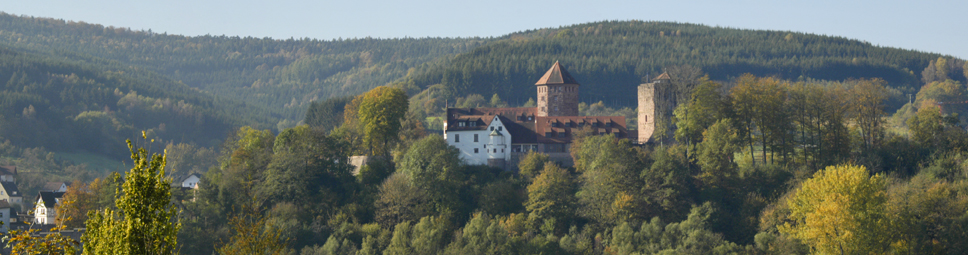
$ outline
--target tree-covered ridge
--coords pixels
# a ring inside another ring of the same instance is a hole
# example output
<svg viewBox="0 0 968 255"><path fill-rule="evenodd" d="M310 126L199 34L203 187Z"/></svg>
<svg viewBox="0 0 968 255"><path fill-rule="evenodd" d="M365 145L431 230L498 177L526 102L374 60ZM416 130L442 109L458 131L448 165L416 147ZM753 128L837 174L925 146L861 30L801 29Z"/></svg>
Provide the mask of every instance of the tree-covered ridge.
<svg viewBox="0 0 968 255"><path fill-rule="evenodd" d="M634 102L632 90L643 78L659 74L665 66L688 64L703 69L715 80L728 80L743 73L792 79L807 78L838 80L850 78L883 78L893 87L916 87L925 66L941 55L876 46L858 40L793 32L734 29L682 23L629 21L603 21L556 28L546 28L513 33L497 38L409 38L387 39L363 38L330 40L261 38L230 36L185 36L53 19L0 14L0 42L37 51L90 55L153 71L207 92L263 108L280 130L296 123L311 102L337 96L355 95L391 82L406 85L411 96L438 83L447 89L446 97L452 99L474 93L485 95L497 93L508 102L517 105L524 103L532 93L530 84L555 60L561 60L583 85L582 100L588 103L602 101L611 106L627 106ZM952 75L954 80L965 80L962 75Z"/></svg>
<svg viewBox="0 0 968 255"><path fill-rule="evenodd" d="M444 68L427 68L415 73L406 81L408 85L423 88L436 84L442 84L457 96L474 93L487 95L496 92L509 102L525 102L533 93L531 84L555 61L560 61L582 85L582 101L589 102L604 100L611 105L628 105L634 103L634 87L641 83L643 78L656 76L662 72L662 68L675 65L689 65L701 68L715 80L730 80L744 73L790 79L812 78L826 80L843 80L853 78L880 78L888 81L890 86L915 88L919 85L920 71L941 55L884 47L878 47L858 40L794 32L733 29L681 23L628 21L605 21L558 28L533 30L510 34L493 42L457 56ZM952 79L965 80L960 75Z"/></svg>
<svg viewBox="0 0 968 255"><path fill-rule="evenodd" d="M122 144L125 138L135 135L137 130L148 130L152 137L167 142L191 142L205 146L212 146L231 129L240 125L256 125L267 122L268 118L257 115L259 111L230 100L217 100L197 90L142 68L125 66L113 61L75 54L45 55L0 45L0 124L0 135L22 147L44 147L59 151L84 151L119 157L125 154L115 145Z"/></svg>
<svg viewBox="0 0 968 255"><path fill-rule="evenodd" d="M278 39L231 36L185 36L133 30L80 22L0 14L0 42L45 52L56 51L74 52L119 61L124 64L152 70L193 87L221 96L243 101L270 109L274 118L300 119L310 102L335 96L355 95L405 76L410 69L445 56L461 53L485 43L490 39L474 38L410 38L388 39L362 38L332 40L300 39Z"/></svg>

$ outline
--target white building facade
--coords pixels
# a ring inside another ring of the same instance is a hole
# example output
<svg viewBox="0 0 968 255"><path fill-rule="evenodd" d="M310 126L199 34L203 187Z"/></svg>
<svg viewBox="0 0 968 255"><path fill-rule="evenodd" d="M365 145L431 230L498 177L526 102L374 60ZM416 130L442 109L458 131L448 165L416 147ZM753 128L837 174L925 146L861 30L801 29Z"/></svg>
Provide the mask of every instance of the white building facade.
<svg viewBox="0 0 968 255"><path fill-rule="evenodd" d="M500 117L491 115L493 116L478 116L462 119L449 121L454 123L444 123L444 137L449 145L456 147L460 152L460 157L466 164L475 165L488 165L498 167L505 168L505 162L510 161L510 152L508 147L511 143L511 135L506 129ZM447 127L451 124L451 128Z"/></svg>

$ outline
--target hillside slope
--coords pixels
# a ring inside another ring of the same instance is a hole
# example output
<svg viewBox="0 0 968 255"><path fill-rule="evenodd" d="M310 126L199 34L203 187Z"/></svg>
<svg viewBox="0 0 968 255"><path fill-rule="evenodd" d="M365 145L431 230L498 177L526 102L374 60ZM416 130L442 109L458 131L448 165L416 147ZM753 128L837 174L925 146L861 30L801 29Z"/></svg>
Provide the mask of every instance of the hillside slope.
<svg viewBox="0 0 968 255"><path fill-rule="evenodd" d="M143 129L151 139L157 139L159 143L174 142L190 142L205 146L215 146L235 125L258 125L269 121L260 115L252 113L259 110L228 100L217 100L209 95L158 74L135 67L126 67L112 61L75 54L46 55L0 45L0 136L21 147L44 147L54 151L84 151L121 158L128 154L123 140L138 137Z"/></svg>
<svg viewBox="0 0 968 255"><path fill-rule="evenodd" d="M496 41L457 56L445 67L421 69L403 81L407 86L423 88L439 84L454 96L461 96L472 93L487 95L497 93L509 102L523 102L534 95L533 84L553 62L560 61L582 85L582 101L591 102L602 100L613 104L628 105L634 102L635 88L645 77L659 75L665 67L676 65L690 65L701 68L713 79L728 80L747 72L760 76L775 76L794 80L808 78L827 80L840 80L878 77L887 80L890 86L915 91L920 84L921 70L942 55L875 46L858 40L793 32L747 30L668 22L606 21L571 26L554 29L541 29L509 34ZM952 77L964 81L964 76Z"/></svg>
<svg viewBox="0 0 968 255"><path fill-rule="evenodd" d="M288 127L303 119L308 104L317 100L361 93L377 86L394 83L407 87L412 95L437 85L434 95L442 101L474 93L485 95L496 93L511 104L522 103L534 94L531 85L555 60L561 61L582 84L582 102L603 101L615 107L634 104L634 89L644 78L661 73L664 67L687 64L701 68L716 80L728 80L744 73L793 79L810 78L828 80L880 77L906 93L913 93L919 85L920 71L942 55L875 46L858 40L793 32L748 30L669 22L607 21L517 32L496 38L424 38L378 39L368 38L331 40L254 38L250 37L208 36L190 37L54 19L17 16L0 13L0 43L48 55L73 54L109 59L134 68L151 71L219 98L241 102L253 108L250 112L266 118L262 124L272 127Z"/></svg>
<svg viewBox="0 0 968 255"><path fill-rule="evenodd" d="M464 52L490 41L482 38L453 39L449 38L421 38L382 39L364 38L327 41L304 38L280 40L265 38L217 36L204 36L192 37L147 31L134 31L129 29L55 19L18 16L0 13L0 43L41 51L56 51L75 52L118 61L124 64L144 68L216 95L246 102L266 108L274 119L302 119L308 104L314 100L346 95L355 95L405 76L410 69L445 56Z"/></svg>

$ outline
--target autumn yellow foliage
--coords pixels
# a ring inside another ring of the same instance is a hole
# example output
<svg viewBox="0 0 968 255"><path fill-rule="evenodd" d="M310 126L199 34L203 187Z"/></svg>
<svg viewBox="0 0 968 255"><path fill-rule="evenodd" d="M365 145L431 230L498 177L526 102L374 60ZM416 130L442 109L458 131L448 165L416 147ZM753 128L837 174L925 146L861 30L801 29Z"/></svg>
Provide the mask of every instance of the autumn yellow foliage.
<svg viewBox="0 0 968 255"><path fill-rule="evenodd" d="M803 182L801 187L788 202L791 214L789 218L792 222L780 226L780 231L791 235L811 247L812 252L819 254L872 254L885 252L890 246L890 223L885 213L886 193L886 183L883 177L879 175L870 176L865 166L839 165L826 168L817 172L814 177Z"/></svg>

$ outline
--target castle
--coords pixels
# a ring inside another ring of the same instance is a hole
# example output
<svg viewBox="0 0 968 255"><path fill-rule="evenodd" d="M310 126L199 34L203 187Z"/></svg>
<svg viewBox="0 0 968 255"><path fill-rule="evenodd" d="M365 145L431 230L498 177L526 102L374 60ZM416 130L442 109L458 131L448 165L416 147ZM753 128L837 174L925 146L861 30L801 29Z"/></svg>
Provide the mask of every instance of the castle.
<svg viewBox="0 0 968 255"><path fill-rule="evenodd" d="M659 76L651 83L642 84L638 88L638 111L637 120L638 130L628 130L624 116L579 116L579 96L580 84L556 61L551 67L535 84L537 92L536 107L501 108L447 108L444 126L444 137L449 144L459 149L461 158L468 164L477 165L487 165L507 169L516 168L517 162L530 151L537 151L548 155L553 160L564 166L569 166L573 164L569 149L574 133L583 128L590 127L593 134L612 134L621 139L628 139L640 144L649 143L655 130L656 96L661 94L655 90L669 83L669 76L665 74Z"/></svg>

